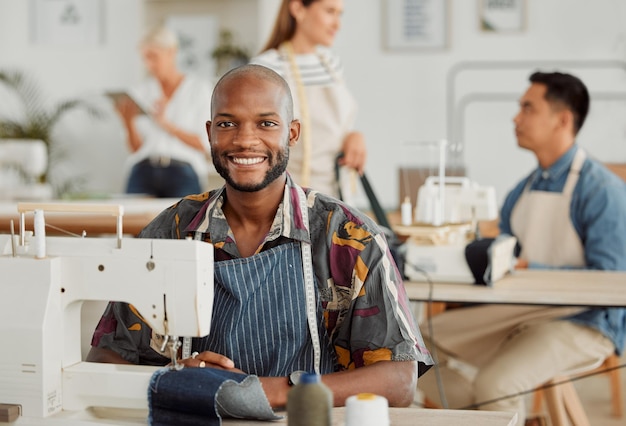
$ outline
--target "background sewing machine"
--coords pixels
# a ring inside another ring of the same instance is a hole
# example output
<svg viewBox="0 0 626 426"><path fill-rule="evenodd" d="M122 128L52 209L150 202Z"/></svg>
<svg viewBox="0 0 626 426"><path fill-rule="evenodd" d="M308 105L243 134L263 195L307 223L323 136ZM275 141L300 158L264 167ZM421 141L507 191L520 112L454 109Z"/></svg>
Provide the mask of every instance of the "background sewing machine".
<svg viewBox="0 0 626 426"><path fill-rule="evenodd" d="M88 300L117 300L133 304L157 334L170 336L170 342L178 341L177 336L203 336L209 334L213 301L213 247L208 243L190 240L122 239L118 228L118 238L93 238L45 237L35 218L35 235L20 228L20 235L0 235L0 274L3 278L0 287L0 341L4 342L0 355L0 404L21 405L21 415L15 424L93 424L76 420L91 406L147 410L147 392L149 381L156 367L81 362L81 304ZM102 208L118 218L124 214L120 206L72 205L70 210L103 213ZM21 216L33 210L40 215L47 208L58 211L64 206L56 205L35 205L22 203L17 205Z"/></svg>
<svg viewBox="0 0 626 426"><path fill-rule="evenodd" d="M478 221L493 220L499 217L494 187L481 186L465 177L429 176L419 189L413 225L393 227L399 235L407 236L404 274L412 281L425 281L429 279L440 282L474 283L475 279L468 265L465 255L465 247L478 236ZM498 255L497 270L493 277L498 278L510 268L506 257L512 254L514 241L508 240L499 242L490 256Z"/></svg>

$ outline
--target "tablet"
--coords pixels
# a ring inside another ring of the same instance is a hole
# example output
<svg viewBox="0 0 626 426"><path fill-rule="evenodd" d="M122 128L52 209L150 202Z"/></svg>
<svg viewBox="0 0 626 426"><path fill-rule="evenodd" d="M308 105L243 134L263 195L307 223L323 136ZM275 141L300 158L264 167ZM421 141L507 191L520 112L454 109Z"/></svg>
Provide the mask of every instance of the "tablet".
<svg viewBox="0 0 626 426"><path fill-rule="evenodd" d="M148 114L147 110L135 99L126 91L109 91L104 94L109 98L115 103L123 99L127 99L131 101L135 106L140 114Z"/></svg>

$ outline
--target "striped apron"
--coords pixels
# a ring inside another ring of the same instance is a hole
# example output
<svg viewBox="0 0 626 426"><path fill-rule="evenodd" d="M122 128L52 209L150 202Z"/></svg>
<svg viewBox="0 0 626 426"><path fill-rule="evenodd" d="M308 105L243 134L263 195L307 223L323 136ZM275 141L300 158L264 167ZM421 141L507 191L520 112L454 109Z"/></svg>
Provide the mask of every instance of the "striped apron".
<svg viewBox="0 0 626 426"><path fill-rule="evenodd" d="M296 370L302 370L325 374L334 372L337 364L336 354L326 330L321 302L313 272L311 248L310 243L293 241L248 257L214 262L214 298L211 329L208 336L193 339L188 346L183 338L183 358L187 358L191 350L199 352L210 351L224 355L234 361L236 367L247 373L262 376L285 376ZM303 222L308 225L308 207L304 191L299 187L297 193L300 203L300 212ZM196 231L194 238L201 240L203 235L202 231Z"/></svg>
<svg viewBox="0 0 626 426"><path fill-rule="evenodd" d="M208 336L193 341L193 350L200 352L209 350L230 357L237 367L249 374L261 376L285 376L296 370L314 371L313 343L308 327L302 256L299 242L293 242L273 248L250 257L216 262L214 275L215 295L211 330ZM319 341L321 346L320 374L334 372L336 357L323 322L322 309L316 289L315 294Z"/></svg>

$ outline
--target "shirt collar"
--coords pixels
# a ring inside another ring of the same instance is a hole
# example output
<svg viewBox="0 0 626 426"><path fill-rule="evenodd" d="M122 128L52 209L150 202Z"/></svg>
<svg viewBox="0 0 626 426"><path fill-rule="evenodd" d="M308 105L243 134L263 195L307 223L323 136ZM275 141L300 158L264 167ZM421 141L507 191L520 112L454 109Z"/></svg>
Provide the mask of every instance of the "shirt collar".
<svg viewBox="0 0 626 426"><path fill-rule="evenodd" d="M568 173L578 148L579 147L575 144L567 151L553 164L548 169L544 169L538 166L534 174L533 180L537 180L541 178L545 180L556 181Z"/></svg>
<svg viewBox="0 0 626 426"><path fill-rule="evenodd" d="M300 193L305 194L303 198L307 204L303 207L307 209L310 202L303 189L294 182L288 172L283 199L279 206L273 223L264 241L272 241L282 236L291 239L299 241L310 242L309 224L304 222L300 209L301 203ZM225 186L211 193L208 199L185 230L189 233L200 232L208 234L212 243L235 241L222 209L226 197Z"/></svg>

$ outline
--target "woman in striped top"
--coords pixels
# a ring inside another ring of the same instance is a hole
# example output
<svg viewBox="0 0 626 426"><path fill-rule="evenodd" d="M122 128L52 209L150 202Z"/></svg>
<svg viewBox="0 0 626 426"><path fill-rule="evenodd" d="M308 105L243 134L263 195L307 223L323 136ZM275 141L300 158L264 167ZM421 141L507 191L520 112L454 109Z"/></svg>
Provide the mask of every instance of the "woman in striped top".
<svg viewBox="0 0 626 426"><path fill-rule="evenodd" d="M262 52L250 61L271 68L285 78L290 85L295 106L295 116L301 121L302 133L298 144L291 149L288 171L299 184L336 197L340 193L335 176L335 166L337 155L343 154L339 164L362 174L366 160L366 146L363 135L353 129L357 110L356 102L347 89L342 78L343 69L339 58L331 53L330 49L340 25L340 18L343 11L343 0L283 0L271 35ZM341 171L342 195L349 194L348 186L342 183L349 181L349 173Z"/></svg>

